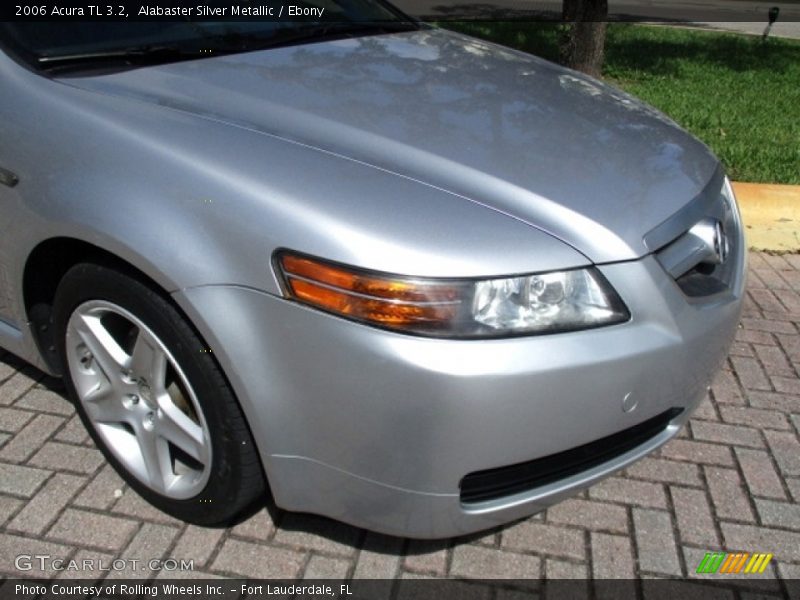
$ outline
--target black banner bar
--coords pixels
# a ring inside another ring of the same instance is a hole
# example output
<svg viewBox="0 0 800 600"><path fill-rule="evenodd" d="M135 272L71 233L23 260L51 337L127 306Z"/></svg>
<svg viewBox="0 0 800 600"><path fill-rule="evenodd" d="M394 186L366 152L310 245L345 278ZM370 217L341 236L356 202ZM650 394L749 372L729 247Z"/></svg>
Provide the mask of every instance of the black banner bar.
<svg viewBox="0 0 800 600"><path fill-rule="evenodd" d="M78 20L109 21L138 21L188 19L201 20L250 20L303 19L313 15L302 14L310 6L316 6L315 2L275 0L115 0L14 0L0 5L0 21L15 21L57 20L66 22ZM679 22L761 22L767 24L771 7L779 7L779 22L800 22L800 1L794 0L773 2L769 0L666 0L655 2L648 0L609 0L608 21ZM463 0L394 0L393 4L408 14L420 18L439 21L468 19L501 20L556 21L561 20L562 0L482 0L478 2L467 2Z"/></svg>
<svg viewBox="0 0 800 600"><path fill-rule="evenodd" d="M374 580L315 580L189 579L125 580L59 579L55 580L9 579L0 584L0 600L184 600L287 600L291 599L326 600L493 600L508 596L522 599L526 597L553 600L593 599L624 600L630 598L651 600L733 600L741 597L800 598L800 581L751 578L711 577L695 580L654 579L636 580L448 580L426 579Z"/></svg>

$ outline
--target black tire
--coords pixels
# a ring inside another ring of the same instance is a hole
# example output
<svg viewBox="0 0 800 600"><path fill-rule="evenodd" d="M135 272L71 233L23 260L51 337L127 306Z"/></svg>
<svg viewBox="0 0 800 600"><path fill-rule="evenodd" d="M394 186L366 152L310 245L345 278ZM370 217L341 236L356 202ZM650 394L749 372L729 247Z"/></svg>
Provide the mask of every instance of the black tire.
<svg viewBox="0 0 800 600"><path fill-rule="evenodd" d="M188 321L166 296L147 283L116 269L94 263L81 263L70 269L61 280L56 293L53 313L58 353L63 366L65 385L84 424L99 448L124 480L146 500L164 512L178 519L202 526L225 526L238 522L264 504L266 492L264 477L257 451L243 413L227 380L212 354ZM208 428L211 451L205 487L193 497L177 499L162 494L133 475L115 456L95 427L80 398L69 367L67 352L67 327L73 312L84 303L95 300L106 301L122 307L141 321L162 341L190 384Z"/></svg>

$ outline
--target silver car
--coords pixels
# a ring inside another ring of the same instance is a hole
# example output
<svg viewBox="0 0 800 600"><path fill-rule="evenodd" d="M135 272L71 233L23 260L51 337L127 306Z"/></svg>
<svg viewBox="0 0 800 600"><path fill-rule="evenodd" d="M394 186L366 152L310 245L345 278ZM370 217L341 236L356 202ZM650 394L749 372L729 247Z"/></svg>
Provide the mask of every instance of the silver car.
<svg viewBox="0 0 800 600"><path fill-rule="evenodd" d="M660 113L606 84L526 54L417 23L378 0L325 0L328 21L282 22L6 23L0 32L0 346L53 375L62 376L84 424L109 461L137 493L170 515L201 525L229 525L264 504L270 490L277 507L320 514L385 533L424 538L451 536L489 528L539 511L641 458L674 437L703 397L734 336L742 304L746 253L736 201L719 162L706 147Z"/></svg>

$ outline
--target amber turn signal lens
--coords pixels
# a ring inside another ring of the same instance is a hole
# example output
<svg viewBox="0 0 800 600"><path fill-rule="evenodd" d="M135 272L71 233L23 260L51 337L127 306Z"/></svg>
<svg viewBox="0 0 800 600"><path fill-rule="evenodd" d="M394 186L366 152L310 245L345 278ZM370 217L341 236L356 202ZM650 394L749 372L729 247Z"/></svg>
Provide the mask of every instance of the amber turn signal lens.
<svg viewBox="0 0 800 600"><path fill-rule="evenodd" d="M457 317L460 303L461 289L459 285L408 279L371 274L306 257L283 253L278 259L289 295L300 302L346 317L388 327L403 329L421 328L427 330L440 328L448 325Z"/></svg>

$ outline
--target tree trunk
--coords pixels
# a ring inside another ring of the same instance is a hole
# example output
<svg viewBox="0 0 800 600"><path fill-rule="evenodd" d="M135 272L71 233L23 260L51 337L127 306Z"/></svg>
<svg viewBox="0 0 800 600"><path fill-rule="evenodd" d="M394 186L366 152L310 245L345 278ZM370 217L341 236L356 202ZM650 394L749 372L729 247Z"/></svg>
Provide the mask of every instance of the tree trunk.
<svg viewBox="0 0 800 600"><path fill-rule="evenodd" d="M608 0L563 0L562 15L564 24L560 44L561 61L563 65L583 72L596 77L600 76L604 58L604 51L608 12Z"/></svg>

